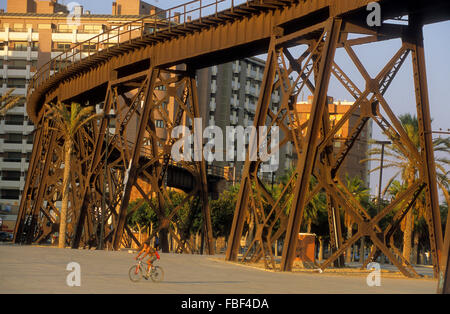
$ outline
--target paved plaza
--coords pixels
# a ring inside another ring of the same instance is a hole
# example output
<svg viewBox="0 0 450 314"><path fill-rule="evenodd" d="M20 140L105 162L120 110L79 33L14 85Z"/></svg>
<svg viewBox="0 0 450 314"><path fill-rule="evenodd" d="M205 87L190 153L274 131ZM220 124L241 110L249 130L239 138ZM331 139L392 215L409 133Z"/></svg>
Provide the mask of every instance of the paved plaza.
<svg viewBox="0 0 450 314"><path fill-rule="evenodd" d="M431 279L381 278L381 286L370 287L366 284L366 275L347 276L322 273L294 273L272 272L241 265L225 262L222 256L163 254L159 263L165 270L164 282L158 283L144 280L133 284L128 277L128 270L134 262L135 254L131 254L126 251L105 251L62 249L47 247L0 245L0 294L17 293L104 293L108 294L125 293L186 294L263 294L342 293L346 294L359 293L392 293L397 294L436 293L436 281ZM77 262L81 268L81 286L68 287L66 279L71 272L65 269L70 262Z"/></svg>

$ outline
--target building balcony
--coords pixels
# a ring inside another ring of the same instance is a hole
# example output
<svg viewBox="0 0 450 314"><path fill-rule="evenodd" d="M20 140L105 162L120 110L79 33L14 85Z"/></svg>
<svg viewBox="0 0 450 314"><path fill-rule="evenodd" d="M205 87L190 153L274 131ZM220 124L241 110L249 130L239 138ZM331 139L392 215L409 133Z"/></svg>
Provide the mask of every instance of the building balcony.
<svg viewBox="0 0 450 314"><path fill-rule="evenodd" d="M8 198L4 197L0 197L0 204L10 204L12 208L13 211L14 205L17 201L17 207L20 202L20 196L19 194L18 198L14 197ZM17 215L14 215L16 218L17 219Z"/></svg>
<svg viewBox="0 0 450 314"><path fill-rule="evenodd" d="M15 50L9 49L6 54L9 57L20 59L26 59L28 57L29 51L27 50Z"/></svg>
<svg viewBox="0 0 450 314"><path fill-rule="evenodd" d="M235 113L234 111L232 115L230 115L230 120L231 124L237 124L238 122L238 116L236 115L236 111Z"/></svg>
<svg viewBox="0 0 450 314"><path fill-rule="evenodd" d="M25 30L27 29L16 31L18 32L10 30L9 29L8 40L11 41L38 41L39 39L39 34L37 33L32 33L31 31Z"/></svg>
<svg viewBox="0 0 450 314"><path fill-rule="evenodd" d="M58 33L52 33L52 41L55 42L76 42L76 34L72 33L74 32L66 33L56 32ZM92 38L92 35L91 36Z"/></svg>
<svg viewBox="0 0 450 314"><path fill-rule="evenodd" d="M248 90L248 92L246 88L246 93L255 97L258 97L259 95L259 89L252 87L251 86Z"/></svg>
<svg viewBox="0 0 450 314"><path fill-rule="evenodd" d="M251 65L248 65L247 70L247 77L250 77L256 79L257 75L257 71L253 70L252 71Z"/></svg>
<svg viewBox="0 0 450 314"><path fill-rule="evenodd" d="M217 91L217 86L216 81L213 81L211 84L211 93L216 93Z"/></svg>
<svg viewBox="0 0 450 314"><path fill-rule="evenodd" d="M8 143L4 141L2 142L0 142L0 147L1 147L3 151L22 151L22 146L23 146L22 142L20 143Z"/></svg>
<svg viewBox="0 0 450 314"><path fill-rule="evenodd" d="M0 124L2 128L5 133L23 133L24 129L23 123L19 125L7 124L6 125L5 121L1 121L3 122Z"/></svg>
<svg viewBox="0 0 450 314"><path fill-rule="evenodd" d="M23 187L24 185L24 180L9 180L8 178L0 177L0 188L17 188L19 189Z"/></svg>
<svg viewBox="0 0 450 314"><path fill-rule="evenodd" d="M256 80L261 81L262 81L263 77L263 70L259 68L258 67L256 74Z"/></svg>
<svg viewBox="0 0 450 314"><path fill-rule="evenodd" d="M22 159L19 161L5 161L5 158L3 158L3 161L0 161L0 168L3 170L15 170L17 171L22 170Z"/></svg>
<svg viewBox="0 0 450 314"><path fill-rule="evenodd" d="M240 73L241 71L241 65L240 67L239 61L235 61L237 62L233 62L232 65L232 69L233 73Z"/></svg>
<svg viewBox="0 0 450 314"><path fill-rule="evenodd" d="M26 88L24 87L15 87L15 89L13 93L12 92L12 96L19 95L23 96L26 95ZM12 87L10 87L5 84L3 88L1 84L0 87L0 93L3 93L10 89ZM18 107L21 108L22 108L22 111L20 112L24 112L23 107ZM13 110L15 109L10 109ZM15 108L17 108L16 106ZM13 112L12 110L11 112Z"/></svg>
<svg viewBox="0 0 450 314"><path fill-rule="evenodd" d="M12 108L8 110L8 114L24 114L25 112L25 106L18 106L13 108ZM5 122L0 120L0 125L3 125L4 123Z"/></svg>
<svg viewBox="0 0 450 314"><path fill-rule="evenodd" d="M216 109L216 104L215 100L212 99L210 102L209 107L210 111L215 111Z"/></svg>
<svg viewBox="0 0 450 314"><path fill-rule="evenodd" d="M240 83L236 80L232 81L232 90L239 90L241 86L240 87Z"/></svg>
<svg viewBox="0 0 450 314"><path fill-rule="evenodd" d="M76 42L83 42L88 40L98 35L100 33L96 32L98 33L77 33L75 34L75 38ZM98 41L98 39L94 40L97 41Z"/></svg>
<svg viewBox="0 0 450 314"><path fill-rule="evenodd" d="M110 43L118 43L118 39L117 36L113 38L107 37L109 36L113 36L111 35L106 34L99 36L100 38L100 42L106 41Z"/></svg>
<svg viewBox="0 0 450 314"><path fill-rule="evenodd" d="M252 103L251 103L248 101L247 100L244 106L244 109L253 113L257 112L256 111L256 105Z"/></svg>
<svg viewBox="0 0 450 314"><path fill-rule="evenodd" d="M272 102L275 103L279 103L281 99L281 98L278 94L274 94L273 96L272 94Z"/></svg>
<svg viewBox="0 0 450 314"><path fill-rule="evenodd" d="M14 69L8 68L6 72L7 72L7 77L18 77L22 78L27 76L27 69Z"/></svg>
<svg viewBox="0 0 450 314"><path fill-rule="evenodd" d="M239 107L239 101L237 97L237 96L236 94L234 98L233 96L230 100L230 103L231 107L235 108L235 109Z"/></svg>
<svg viewBox="0 0 450 314"><path fill-rule="evenodd" d="M214 76L216 76L218 72L218 67L217 66L213 66L211 69L211 74Z"/></svg>

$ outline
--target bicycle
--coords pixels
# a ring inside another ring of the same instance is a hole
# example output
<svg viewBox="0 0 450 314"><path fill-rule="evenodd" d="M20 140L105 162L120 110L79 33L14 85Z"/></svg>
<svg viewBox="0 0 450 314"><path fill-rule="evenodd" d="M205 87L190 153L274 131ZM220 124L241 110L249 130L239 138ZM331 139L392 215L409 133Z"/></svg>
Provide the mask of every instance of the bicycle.
<svg viewBox="0 0 450 314"><path fill-rule="evenodd" d="M160 266L155 266L153 265L150 269L150 270L147 269L148 265L145 263L143 263L142 259L139 259L138 262L129 269L129 277L132 282L138 282L143 278L147 279L147 281L149 277L154 282L159 282L163 280L164 276L164 271L162 267Z"/></svg>

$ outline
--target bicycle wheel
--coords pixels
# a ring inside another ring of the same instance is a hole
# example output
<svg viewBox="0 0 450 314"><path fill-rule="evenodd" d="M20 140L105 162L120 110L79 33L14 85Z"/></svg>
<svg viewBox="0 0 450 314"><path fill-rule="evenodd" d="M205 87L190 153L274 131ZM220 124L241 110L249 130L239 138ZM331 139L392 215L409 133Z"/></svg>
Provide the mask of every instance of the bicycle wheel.
<svg viewBox="0 0 450 314"><path fill-rule="evenodd" d="M159 282L163 280L164 276L164 272L162 268L163 267L158 266L154 266L154 268L151 272L150 276L153 282Z"/></svg>
<svg viewBox="0 0 450 314"><path fill-rule="evenodd" d="M129 277L132 282L137 282L141 280L143 276L143 274L142 265L140 268L138 264L134 265L129 269Z"/></svg>

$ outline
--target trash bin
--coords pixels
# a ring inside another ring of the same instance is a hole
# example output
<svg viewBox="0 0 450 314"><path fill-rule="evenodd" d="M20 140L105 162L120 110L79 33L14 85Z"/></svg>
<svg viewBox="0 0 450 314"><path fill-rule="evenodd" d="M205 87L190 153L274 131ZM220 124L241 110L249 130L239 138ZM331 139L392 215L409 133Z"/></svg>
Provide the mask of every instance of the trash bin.
<svg viewBox="0 0 450 314"><path fill-rule="evenodd" d="M295 264L301 267L310 268L314 268L315 258L315 243L316 235L309 233L299 233L296 254Z"/></svg>

